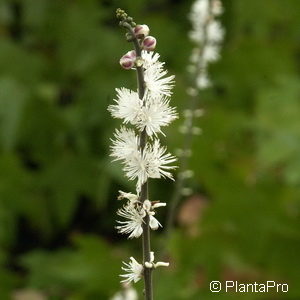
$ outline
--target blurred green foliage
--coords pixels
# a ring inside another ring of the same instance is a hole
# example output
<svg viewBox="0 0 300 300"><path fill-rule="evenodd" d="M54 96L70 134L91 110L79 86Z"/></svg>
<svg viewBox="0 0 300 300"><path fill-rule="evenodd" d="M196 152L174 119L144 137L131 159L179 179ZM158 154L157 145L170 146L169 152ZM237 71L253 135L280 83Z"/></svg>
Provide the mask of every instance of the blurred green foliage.
<svg viewBox="0 0 300 300"><path fill-rule="evenodd" d="M16 291L37 290L47 299L93 300L108 299L119 289L120 263L131 255L140 258L140 243L117 235L114 229L116 209L119 205L115 200L118 189L129 190L134 186L125 180L118 164L111 164L109 156L109 139L119 122L111 119L106 109L114 96L114 88L124 86L135 89L135 74L120 70L118 60L131 46L124 41L123 34L114 17L115 8L122 6L140 23L147 23L158 40L158 50L170 71L176 75L176 85L173 101L180 111L186 107L186 64L192 48L186 34L190 27L187 17L192 1L176 0L133 1L77 0L1 0L0 9L0 299L11 299ZM206 115L198 121L204 134L195 140L191 165L196 175L191 183L197 199L206 199L205 209L198 211L198 224L185 224L178 218L175 230L167 247L168 257L172 264L169 269L155 272L156 299L170 300L229 299L300 299L300 265L299 261L300 243L300 76L300 2L296 0L224 0L225 13L221 20L227 32L221 60L210 68L214 84L213 88L201 94L198 105L205 108ZM209 292L209 280L227 280L246 282L273 280L290 283L289 294L217 294ZM172 183L152 181L151 186L152 198L168 201L174 187ZM177 131L180 120L168 129L166 142L171 151L181 146ZM165 234L161 232L154 235L153 248L158 250ZM183 211L190 199L183 199L179 212ZM190 226L196 226L196 233L191 234ZM165 215L160 215L163 225Z"/></svg>

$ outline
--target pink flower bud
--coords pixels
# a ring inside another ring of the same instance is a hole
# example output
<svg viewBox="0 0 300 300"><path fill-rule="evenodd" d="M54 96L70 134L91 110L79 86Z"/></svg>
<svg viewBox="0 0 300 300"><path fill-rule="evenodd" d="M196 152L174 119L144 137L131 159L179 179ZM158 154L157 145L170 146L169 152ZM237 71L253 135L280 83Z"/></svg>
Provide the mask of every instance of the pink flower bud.
<svg viewBox="0 0 300 300"><path fill-rule="evenodd" d="M133 68L135 63L136 57L136 52L133 50L128 52L123 56L122 56L120 60L120 64L122 67L123 68L128 70L129 69Z"/></svg>
<svg viewBox="0 0 300 300"><path fill-rule="evenodd" d="M136 36L143 36L145 37L149 35L150 30L148 26L144 24L145 25L138 25L134 28L134 32Z"/></svg>
<svg viewBox="0 0 300 300"><path fill-rule="evenodd" d="M155 49L156 45L156 39L153 37L151 36L149 36L144 39L142 44L144 49L148 51L153 51Z"/></svg>
<svg viewBox="0 0 300 300"><path fill-rule="evenodd" d="M134 50L130 50L132 51L128 51L124 56L129 58L136 59L136 51Z"/></svg>

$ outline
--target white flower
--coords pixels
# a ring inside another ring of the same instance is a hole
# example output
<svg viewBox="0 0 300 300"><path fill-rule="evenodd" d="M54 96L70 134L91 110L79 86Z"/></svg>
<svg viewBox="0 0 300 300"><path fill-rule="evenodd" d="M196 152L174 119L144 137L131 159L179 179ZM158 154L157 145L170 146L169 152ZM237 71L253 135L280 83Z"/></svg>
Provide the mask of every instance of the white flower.
<svg viewBox="0 0 300 300"><path fill-rule="evenodd" d="M173 75L166 77L167 71L163 68L165 64L158 60L160 56L158 53L149 53L143 50L142 55L144 71L144 78L146 86L148 91L152 97L159 97L163 95L169 96L172 94L171 90L174 85L174 80L175 76Z"/></svg>
<svg viewBox="0 0 300 300"><path fill-rule="evenodd" d="M211 86L211 82L209 78L208 77L206 72L202 72L196 79L196 84L199 89L203 89L207 88Z"/></svg>
<svg viewBox="0 0 300 300"><path fill-rule="evenodd" d="M125 123L130 123L136 126L142 132L146 127L146 133L150 136L159 132L162 133L160 127L169 125L177 116L175 108L171 108L169 105L169 99L165 96L156 96L154 99L150 93L146 93L143 100L140 100L137 93L125 88L120 88L122 89L117 89L118 99L114 101L118 104L114 105L110 105L108 108L114 118L123 118ZM145 105L142 105L144 101Z"/></svg>
<svg viewBox="0 0 300 300"><path fill-rule="evenodd" d="M160 63L155 63L145 70L144 75L145 84L147 89L153 98L158 97L162 95L171 96L172 92L171 91L174 85L174 80L175 76L173 75L166 77L164 76L166 76L168 72L167 71L163 69L163 65Z"/></svg>
<svg viewBox="0 0 300 300"><path fill-rule="evenodd" d="M198 25L202 24L206 22L208 17L209 17L209 7L210 5L209 0L196 0L192 6L191 12L190 14L190 18L193 24Z"/></svg>
<svg viewBox="0 0 300 300"><path fill-rule="evenodd" d="M176 158L171 155L170 153L166 153L166 148L160 146L159 140L155 139L153 144L147 144L142 154L137 155L133 155L129 161L128 159L124 168L126 175L130 180L138 179L137 184L137 190L140 191L141 186L146 182L148 178L156 178L167 177L173 180L172 174L167 171L176 168L175 166L169 166L168 164L175 162Z"/></svg>
<svg viewBox="0 0 300 300"><path fill-rule="evenodd" d="M147 135L151 136L159 132L163 134L161 127L169 125L172 121L178 117L175 108L169 107L169 99L164 96L156 98L151 98L147 92L146 96L145 105L142 109L142 112L140 116L140 120L137 122L137 126L140 131L146 130Z"/></svg>
<svg viewBox="0 0 300 300"><path fill-rule="evenodd" d="M133 204L137 202L139 197L135 194L124 192L120 190L119 193L118 200L128 199L129 200L131 204Z"/></svg>
<svg viewBox="0 0 300 300"><path fill-rule="evenodd" d="M204 37L205 34L204 29L206 23L209 18L209 0L196 0L192 6L192 8L189 17L191 21L193 28L189 35L191 39L192 40L197 43L199 43L203 41Z"/></svg>
<svg viewBox="0 0 300 300"><path fill-rule="evenodd" d="M210 86L211 83L207 75L207 64L218 60L220 56L220 44L224 37L225 32L220 22L215 20L215 17L221 14L223 10L220 0L196 0L193 5L189 16L192 24L192 30L189 35L191 40L195 42L198 46L193 51L190 59L192 64L189 66L189 70L193 75L197 74L196 81L196 86L200 89L204 89Z"/></svg>
<svg viewBox="0 0 300 300"><path fill-rule="evenodd" d="M127 123L136 124L137 121L139 117L143 103L139 98L138 93L135 92L125 88L119 88L121 89L116 89L117 95L117 99L113 100L118 104L114 105L110 105L108 108L114 118L119 118L124 119L124 123Z"/></svg>
<svg viewBox="0 0 300 300"><path fill-rule="evenodd" d="M127 287L129 288L124 289L124 291L116 293L110 300L138 300L138 295L136 290L131 287Z"/></svg>
<svg viewBox="0 0 300 300"><path fill-rule="evenodd" d="M137 201L135 202L130 201L120 209L117 212L118 215L128 220L125 221L117 221L120 225L116 226L119 232L123 234L129 234L129 238L137 238L141 236L143 232L143 225L145 216L149 214L149 225L152 230L156 230L160 227L162 227L158 220L154 217L155 213L154 209L161 207L166 206L166 203L154 202L154 205L150 200L145 200L142 205L139 205ZM124 193L127 195L129 193ZM131 194L129 192L131 199Z"/></svg>
<svg viewBox="0 0 300 300"><path fill-rule="evenodd" d="M121 268L123 269L122 270L128 273L120 276L121 277L126 278L120 282L129 283L132 281L136 283L137 282L140 280L143 272L143 266L136 261L133 257L130 257L130 262L128 263L123 262L123 264L126 266Z"/></svg>
<svg viewBox="0 0 300 300"><path fill-rule="evenodd" d="M148 148L146 152L145 150L145 159L148 163L147 169L148 177L153 178L162 178L160 177L173 179L172 174L166 170L170 170L176 168L175 166L169 166L169 164L175 162L176 158L169 153L166 153L166 148L160 146L160 142L156 139L152 145L148 145Z"/></svg>
<svg viewBox="0 0 300 300"><path fill-rule="evenodd" d="M139 209L138 206L131 205L131 203L129 203L117 211L117 214L122 217L128 220L124 221L117 221L120 225L115 227L118 229L119 233L125 234L129 234L128 238L137 238L141 236L143 232L142 223L143 225L143 218L144 218L146 214L144 210L143 209Z"/></svg>
<svg viewBox="0 0 300 300"><path fill-rule="evenodd" d="M150 201L149 200L145 200L143 204L143 208L145 212L149 215L149 225L152 230L156 230L160 227L162 227L162 226L159 222L154 216L155 214L154 207ZM159 207L161 206L156 206L156 208ZM165 205L160 205L163 206Z"/></svg>
<svg viewBox="0 0 300 300"><path fill-rule="evenodd" d="M112 140L111 151L111 156L115 157L115 160L121 160L126 161L139 152L138 148L139 143L139 139L136 135L135 133L132 129L128 129L124 127L121 127L120 130L116 130L115 135L114 133L115 140Z"/></svg>
<svg viewBox="0 0 300 300"><path fill-rule="evenodd" d="M152 230L157 230L159 227L163 227L162 226L158 220L152 215L149 215L149 225ZM153 214L155 213L153 212L152 212Z"/></svg>
<svg viewBox="0 0 300 300"><path fill-rule="evenodd" d="M207 26L207 40L210 42L220 42L223 40L224 34L224 30L221 25L220 22L216 21L211 21Z"/></svg>
<svg viewBox="0 0 300 300"><path fill-rule="evenodd" d="M212 62L218 60L220 56L219 51L219 47L217 45L207 44L203 49L203 59L205 63Z"/></svg>
<svg viewBox="0 0 300 300"><path fill-rule="evenodd" d="M143 60L143 65L144 69L146 69L148 68L152 65L158 62L160 57L159 53L144 51L146 50L142 50L142 54L141 56Z"/></svg>

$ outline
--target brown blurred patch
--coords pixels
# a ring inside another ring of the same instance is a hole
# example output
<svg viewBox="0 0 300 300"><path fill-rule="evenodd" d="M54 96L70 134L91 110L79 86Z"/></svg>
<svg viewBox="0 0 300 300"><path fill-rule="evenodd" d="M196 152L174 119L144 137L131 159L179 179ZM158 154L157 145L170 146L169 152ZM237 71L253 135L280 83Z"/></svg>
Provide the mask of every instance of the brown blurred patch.
<svg viewBox="0 0 300 300"><path fill-rule="evenodd" d="M207 198L202 195L198 194L189 197L184 201L179 210L177 218L179 225L185 228L188 235L193 236L198 236L200 233L199 226L198 226L203 216L203 214L208 204L208 202Z"/></svg>
<svg viewBox="0 0 300 300"><path fill-rule="evenodd" d="M31 289L22 289L24 290L20 290L13 292L12 296L12 300L47 300L47 298L44 294L37 290Z"/></svg>

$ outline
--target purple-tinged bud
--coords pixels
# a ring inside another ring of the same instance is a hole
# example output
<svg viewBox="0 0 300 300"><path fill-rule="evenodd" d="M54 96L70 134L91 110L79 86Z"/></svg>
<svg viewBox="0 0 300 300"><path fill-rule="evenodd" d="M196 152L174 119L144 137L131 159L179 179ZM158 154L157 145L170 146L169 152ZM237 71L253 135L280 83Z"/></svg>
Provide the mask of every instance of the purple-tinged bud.
<svg viewBox="0 0 300 300"><path fill-rule="evenodd" d="M130 50L132 51L128 51L123 57L125 57L130 58L135 60L136 58L136 51L134 50Z"/></svg>
<svg viewBox="0 0 300 300"><path fill-rule="evenodd" d="M123 68L127 70L132 69L134 66L134 61L132 59L124 57L123 56L120 60L120 64L122 67Z"/></svg>
<svg viewBox="0 0 300 300"><path fill-rule="evenodd" d="M133 50L128 52L123 56L122 56L120 60L120 64L122 67L123 68L128 70L134 67L136 58L136 54L135 50Z"/></svg>
<svg viewBox="0 0 300 300"><path fill-rule="evenodd" d="M151 51L153 51L155 49L156 45L156 39L154 37L150 36L146 37L143 41L142 45L144 50Z"/></svg>
<svg viewBox="0 0 300 300"><path fill-rule="evenodd" d="M149 35L150 30L148 26L144 24L145 25L137 25L134 29L134 34L138 37L145 37Z"/></svg>

